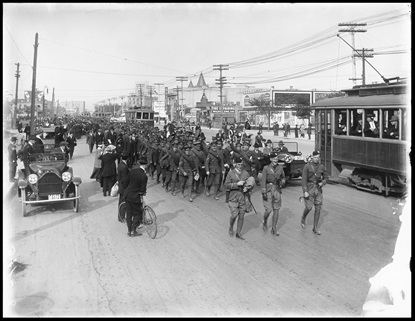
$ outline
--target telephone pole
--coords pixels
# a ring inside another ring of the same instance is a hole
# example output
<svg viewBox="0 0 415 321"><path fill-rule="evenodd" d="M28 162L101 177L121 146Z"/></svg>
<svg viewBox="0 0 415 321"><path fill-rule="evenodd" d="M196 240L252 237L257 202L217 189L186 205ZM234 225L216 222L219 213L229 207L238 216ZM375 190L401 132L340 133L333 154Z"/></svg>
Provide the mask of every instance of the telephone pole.
<svg viewBox="0 0 415 321"><path fill-rule="evenodd" d="M214 80L219 81L215 84L219 84L220 88L220 96L219 94L220 100L220 105L221 109L220 118L220 123L219 128L222 128L223 114L223 104L222 97L223 99L222 91L223 85L226 84L226 77L222 77L222 70L229 70L229 65L225 65L219 64L221 65L213 65L213 70L219 70L220 72L220 78Z"/></svg>
<svg viewBox="0 0 415 321"><path fill-rule="evenodd" d="M188 79L188 77L176 77L176 81L180 81L181 83L182 98L180 99L181 101L180 113L180 117L183 117L184 110L183 103L184 98L183 97L183 81L187 81Z"/></svg>
<svg viewBox="0 0 415 321"><path fill-rule="evenodd" d="M143 96L142 89L144 86L144 84L139 84L137 85L139 88L140 104L140 108L142 108L143 104L143 98L142 100Z"/></svg>
<svg viewBox="0 0 415 321"><path fill-rule="evenodd" d="M149 91L150 101L150 107L153 111L153 102L152 95L154 87L155 86L149 86L147 87Z"/></svg>
<svg viewBox="0 0 415 321"><path fill-rule="evenodd" d="M17 113L18 95L18 81L20 77L19 72L20 74L19 68L20 64L18 62L17 65L17 69L15 77L16 77L16 86L15 99L15 103L13 115L12 120L11 128L15 128L14 127L16 123Z"/></svg>
<svg viewBox="0 0 415 321"><path fill-rule="evenodd" d="M37 58L38 38L38 33L36 33L35 36L34 54L33 71L32 82L31 103L31 115L30 128L30 132L29 136L34 136L35 132L35 111L36 105L35 107L36 101L35 102L36 96L36 78Z"/></svg>
<svg viewBox="0 0 415 321"><path fill-rule="evenodd" d="M53 89L52 95L52 99L51 112L50 112L52 119L54 116L54 110L55 98L54 87Z"/></svg>
<svg viewBox="0 0 415 321"><path fill-rule="evenodd" d="M358 49L355 51L358 53L353 56L355 57L362 58L362 85L364 85L366 84L365 77L365 58L373 58L373 54L367 53L368 52L373 52L373 49L364 48L360 50Z"/></svg>
<svg viewBox="0 0 415 321"><path fill-rule="evenodd" d="M359 32L365 32L368 30L364 29L355 29L356 27L361 26L365 26L368 24L366 23L339 23L338 26L350 27L348 28L350 29L339 29L339 32L349 32L352 36L352 45L354 49L355 45L354 33ZM360 80L360 78L356 78L356 66L355 55L352 56L353 60L353 78L349 78L349 80L353 80L353 84L356 84L356 80Z"/></svg>

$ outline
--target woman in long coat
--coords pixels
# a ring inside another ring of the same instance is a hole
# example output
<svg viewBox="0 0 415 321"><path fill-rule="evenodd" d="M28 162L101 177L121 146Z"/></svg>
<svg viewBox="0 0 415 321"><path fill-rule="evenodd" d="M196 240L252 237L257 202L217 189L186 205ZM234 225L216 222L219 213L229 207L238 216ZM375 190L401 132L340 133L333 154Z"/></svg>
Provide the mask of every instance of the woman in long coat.
<svg viewBox="0 0 415 321"><path fill-rule="evenodd" d="M100 186L103 187L102 174L102 159L101 161L102 149L103 145L101 143L96 150L96 152L94 164L94 168L90 178L100 182Z"/></svg>

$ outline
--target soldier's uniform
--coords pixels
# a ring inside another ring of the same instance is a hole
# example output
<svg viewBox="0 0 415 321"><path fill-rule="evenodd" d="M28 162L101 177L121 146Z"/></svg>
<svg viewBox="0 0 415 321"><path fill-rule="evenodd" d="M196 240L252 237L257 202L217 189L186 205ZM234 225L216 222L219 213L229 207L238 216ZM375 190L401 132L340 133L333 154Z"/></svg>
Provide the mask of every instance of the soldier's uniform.
<svg viewBox="0 0 415 321"><path fill-rule="evenodd" d="M313 162L315 158L319 158L320 153L317 151L313 151L313 161L305 165L303 169L302 178L302 189L304 193L306 192L310 195L304 198L305 208L302 216L301 223L302 227L305 228L305 221L306 217L311 210L314 204L315 209L314 216L313 232L318 235L322 234L317 230L318 222L323 201L322 187L327 183L328 179L328 175L323 164Z"/></svg>
<svg viewBox="0 0 415 321"><path fill-rule="evenodd" d="M278 236L279 235L276 230L279 215L279 211L281 207L282 201L281 195L282 193L281 189L281 185L285 179L285 175L284 173L283 166L279 166L280 163L275 164L271 163L268 165L264 166L262 173L261 188L261 192L263 196L263 204L265 209L263 223L263 228L265 232L267 229L267 220L271 212L273 212L272 221L272 228L271 233ZM275 158L278 156L274 153L270 154L270 158Z"/></svg>
<svg viewBox="0 0 415 321"><path fill-rule="evenodd" d="M216 150L216 143L212 141L211 145L211 149L208 154L205 162L206 172L208 176L206 195L209 196L211 187L213 184L214 190L215 199L218 200L218 192L222 170L223 165L221 157Z"/></svg>
<svg viewBox="0 0 415 321"><path fill-rule="evenodd" d="M189 201L192 202L194 195L194 190L192 189L192 185L195 175L199 175L199 161L197 156L192 153L190 153L191 147L187 145L184 147L185 153L181 155L179 163L179 172L181 192L183 197L185 197L184 192L186 186L189 186Z"/></svg>
<svg viewBox="0 0 415 321"><path fill-rule="evenodd" d="M192 185L192 192L193 190L196 194L200 194L199 187L202 181L202 186L204 183L204 181L206 177L206 173L205 162L206 158L205 154L203 150L201 150L201 143L200 141L196 141L193 143L193 147L190 154L194 154L198 159L199 165L199 176L200 176L199 180L193 180Z"/></svg>

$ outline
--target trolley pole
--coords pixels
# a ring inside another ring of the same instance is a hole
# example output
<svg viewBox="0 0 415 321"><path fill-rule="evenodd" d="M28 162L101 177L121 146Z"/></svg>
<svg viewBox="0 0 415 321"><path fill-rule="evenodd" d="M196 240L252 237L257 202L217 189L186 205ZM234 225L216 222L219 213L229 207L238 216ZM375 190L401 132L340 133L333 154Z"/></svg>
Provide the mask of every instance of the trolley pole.
<svg viewBox="0 0 415 321"><path fill-rule="evenodd" d="M14 110L12 120L11 128L14 128L15 124L16 124L17 114L18 95L18 83L20 75L18 74L20 73L19 68L20 64L19 63L15 64L17 65L16 78L16 86L15 99ZM16 127L17 129L17 126Z"/></svg>
<svg viewBox="0 0 415 321"><path fill-rule="evenodd" d="M32 82L31 103L31 114L30 127L30 131L29 135L34 137L35 131L35 115L36 101L35 103L36 95L36 78L37 58L38 38L38 33L35 34L34 56L33 69Z"/></svg>
<svg viewBox="0 0 415 321"><path fill-rule="evenodd" d="M223 85L226 84L226 77L222 77L222 70L229 70L229 65L225 65L219 64L221 65L213 65L213 70L219 70L220 72L220 78L214 80L219 81L215 84L219 84L220 88L220 96L219 94L220 100L220 124L219 128L222 128L223 116L223 102L222 97L223 99L222 91Z"/></svg>
<svg viewBox="0 0 415 321"><path fill-rule="evenodd" d="M358 49L355 51L359 54L356 55L355 53L354 57L361 57L362 59L362 85L364 85L366 84L365 71L365 58L373 58L373 54L368 54L367 52L371 51L372 53L373 49L364 48L360 50Z"/></svg>

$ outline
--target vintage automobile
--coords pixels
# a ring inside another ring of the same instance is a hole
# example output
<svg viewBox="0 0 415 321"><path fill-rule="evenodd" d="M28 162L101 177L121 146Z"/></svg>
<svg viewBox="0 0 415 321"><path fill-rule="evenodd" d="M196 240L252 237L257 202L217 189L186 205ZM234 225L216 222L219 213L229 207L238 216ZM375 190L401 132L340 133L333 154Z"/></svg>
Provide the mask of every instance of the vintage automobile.
<svg viewBox="0 0 415 321"><path fill-rule="evenodd" d="M284 161L284 171L286 178L286 184L290 179L302 177L302 172L305 165L307 163L311 160L310 156L305 157L298 149L298 142L284 142L284 147L288 148L288 152L282 150L278 142L272 142L272 151L277 154L278 159Z"/></svg>
<svg viewBox="0 0 415 321"><path fill-rule="evenodd" d="M29 155L29 176L25 177L24 169L18 172L18 195L22 204L22 210L23 216L26 216L27 205L34 204L68 201L73 203L74 212L79 212L80 192L80 185L82 182L81 178L73 175L73 168L67 166L67 159L64 152L59 149L55 149L44 153L37 153Z"/></svg>

